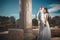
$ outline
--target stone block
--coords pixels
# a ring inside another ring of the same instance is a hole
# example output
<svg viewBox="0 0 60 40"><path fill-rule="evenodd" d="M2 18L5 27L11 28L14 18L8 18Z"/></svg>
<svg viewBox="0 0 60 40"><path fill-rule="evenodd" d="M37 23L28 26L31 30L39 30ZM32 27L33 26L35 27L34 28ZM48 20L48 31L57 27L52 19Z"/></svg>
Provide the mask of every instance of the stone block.
<svg viewBox="0 0 60 40"><path fill-rule="evenodd" d="M22 29L9 29L8 32L9 30L8 37L9 35L8 40L23 40L23 35L24 33Z"/></svg>

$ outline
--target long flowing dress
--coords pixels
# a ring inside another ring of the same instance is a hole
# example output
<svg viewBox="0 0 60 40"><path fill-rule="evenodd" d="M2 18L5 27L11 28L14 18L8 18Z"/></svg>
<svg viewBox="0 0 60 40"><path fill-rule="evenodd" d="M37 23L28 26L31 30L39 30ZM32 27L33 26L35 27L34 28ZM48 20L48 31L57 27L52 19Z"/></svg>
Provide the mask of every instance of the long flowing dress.
<svg viewBox="0 0 60 40"><path fill-rule="evenodd" d="M45 17L44 12L40 11L39 10L38 16L38 20L39 32L37 40L50 40L51 38L51 33L48 21L46 23L46 26L44 25L46 20L45 19L44 15Z"/></svg>

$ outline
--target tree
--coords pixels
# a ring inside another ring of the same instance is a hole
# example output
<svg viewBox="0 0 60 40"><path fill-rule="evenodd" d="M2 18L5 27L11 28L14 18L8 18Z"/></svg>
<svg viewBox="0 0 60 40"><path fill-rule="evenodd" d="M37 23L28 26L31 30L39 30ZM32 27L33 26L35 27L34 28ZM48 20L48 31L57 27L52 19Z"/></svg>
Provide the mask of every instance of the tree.
<svg viewBox="0 0 60 40"><path fill-rule="evenodd" d="M9 17L1 16L0 17L0 24L2 25L6 25L8 20L9 20Z"/></svg>
<svg viewBox="0 0 60 40"><path fill-rule="evenodd" d="M14 16L12 16L8 19L10 20L12 24L15 24L15 20Z"/></svg>
<svg viewBox="0 0 60 40"><path fill-rule="evenodd" d="M56 26L60 25L60 16L55 16L54 18L53 16L53 20L56 22L54 22L55 26Z"/></svg>
<svg viewBox="0 0 60 40"><path fill-rule="evenodd" d="M4 31L8 29L7 28L6 26L7 24L8 19L9 21L9 17L4 16L0 16L0 31Z"/></svg>
<svg viewBox="0 0 60 40"><path fill-rule="evenodd" d="M38 22L36 18L35 18L33 19L32 20L32 25L34 26L38 26Z"/></svg>
<svg viewBox="0 0 60 40"><path fill-rule="evenodd" d="M60 16L56 16L52 18L49 18L49 23L51 27L58 26L60 26Z"/></svg>
<svg viewBox="0 0 60 40"><path fill-rule="evenodd" d="M19 27L20 25L20 19L17 19L16 22L16 27Z"/></svg>

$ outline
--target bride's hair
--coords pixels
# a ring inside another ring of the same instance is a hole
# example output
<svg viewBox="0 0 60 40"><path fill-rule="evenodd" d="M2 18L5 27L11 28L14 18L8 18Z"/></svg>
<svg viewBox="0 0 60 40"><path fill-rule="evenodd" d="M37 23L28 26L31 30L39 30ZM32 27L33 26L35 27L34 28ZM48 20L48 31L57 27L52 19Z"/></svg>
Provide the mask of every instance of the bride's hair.
<svg viewBox="0 0 60 40"><path fill-rule="evenodd" d="M47 13L48 13L48 9L46 8L44 8L44 12Z"/></svg>

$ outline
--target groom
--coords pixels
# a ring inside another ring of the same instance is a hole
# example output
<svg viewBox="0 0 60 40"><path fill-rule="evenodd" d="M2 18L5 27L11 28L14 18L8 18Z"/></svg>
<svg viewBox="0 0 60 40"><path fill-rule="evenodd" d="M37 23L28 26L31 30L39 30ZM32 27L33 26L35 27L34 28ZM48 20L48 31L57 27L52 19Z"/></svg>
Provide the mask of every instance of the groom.
<svg viewBox="0 0 60 40"><path fill-rule="evenodd" d="M45 15L44 11L45 12L44 10L46 9L43 7L42 6L39 10L38 15L37 13L37 17L39 29L41 25L41 29L43 29L46 25Z"/></svg>

